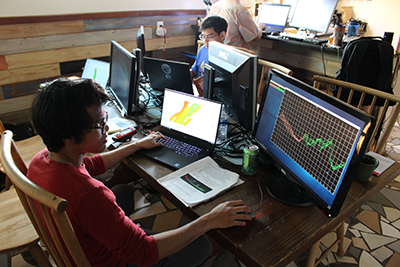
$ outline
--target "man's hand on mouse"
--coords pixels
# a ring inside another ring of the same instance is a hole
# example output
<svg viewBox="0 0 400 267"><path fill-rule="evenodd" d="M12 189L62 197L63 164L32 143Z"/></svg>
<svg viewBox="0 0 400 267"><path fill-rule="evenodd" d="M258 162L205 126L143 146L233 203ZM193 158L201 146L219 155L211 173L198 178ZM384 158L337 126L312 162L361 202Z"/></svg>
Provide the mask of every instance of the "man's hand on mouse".
<svg viewBox="0 0 400 267"><path fill-rule="evenodd" d="M209 229L222 228L226 228L234 226L245 226L247 221L253 220L250 214L254 211L246 205L241 199L236 201L231 201L220 204L208 213L201 217L200 219L205 220L209 223Z"/></svg>

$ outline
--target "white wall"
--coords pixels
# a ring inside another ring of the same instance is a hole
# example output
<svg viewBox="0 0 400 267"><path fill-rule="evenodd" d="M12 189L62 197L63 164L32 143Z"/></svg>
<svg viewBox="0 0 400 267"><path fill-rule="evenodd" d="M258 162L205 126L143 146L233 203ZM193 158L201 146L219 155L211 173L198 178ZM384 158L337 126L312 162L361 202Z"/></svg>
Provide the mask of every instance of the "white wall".
<svg viewBox="0 0 400 267"><path fill-rule="evenodd" d="M392 45L396 49L400 34L399 12L400 8L400 0L374 0L368 1L364 0L360 1L350 0L339 0L338 7L339 12L341 12L341 6L353 6L355 18L359 18L364 21L368 22L367 31L364 35L367 36L383 36L385 32L395 32Z"/></svg>
<svg viewBox="0 0 400 267"><path fill-rule="evenodd" d="M204 9L205 6L202 0L142 0L63 0L0 0L0 17L29 16L68 14L91 13L103 12L126 11L151 10L169 10L192 9Z"/></svg>

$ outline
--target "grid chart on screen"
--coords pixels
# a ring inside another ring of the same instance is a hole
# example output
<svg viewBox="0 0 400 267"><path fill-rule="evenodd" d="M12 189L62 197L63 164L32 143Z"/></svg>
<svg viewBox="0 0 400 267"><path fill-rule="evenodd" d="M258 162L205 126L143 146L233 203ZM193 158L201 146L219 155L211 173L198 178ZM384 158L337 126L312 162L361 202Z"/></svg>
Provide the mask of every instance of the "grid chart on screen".
<svg viewBox="0 0 400 267"><path fill-rule="evenodd" d="M336 117L317 106L289 91L285 90L277 119L272 134L271 141L299 165L332 194L334 193L339 181L358 133L357 128Z"/></svg>

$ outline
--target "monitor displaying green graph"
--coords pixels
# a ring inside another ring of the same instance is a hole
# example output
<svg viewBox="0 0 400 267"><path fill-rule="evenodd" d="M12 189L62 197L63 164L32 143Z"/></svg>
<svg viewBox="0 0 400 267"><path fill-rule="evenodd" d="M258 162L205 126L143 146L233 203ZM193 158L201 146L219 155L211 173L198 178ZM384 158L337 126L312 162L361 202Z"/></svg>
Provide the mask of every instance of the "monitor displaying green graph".
<svg viewBox="0 0 400 267"><path fill-rule="evenodd" d="M255 141L260 147L262 152L270 156L281 175L274 176L267 181L267 190L271 196L285 204L302 207L314 203L328 216L336 216L339 212L353 179L354 174L365 151L375 125L374 118L294 78L279 72L271 70L267 82L267 87L259 111L259 116L254 133Z"/></svg>

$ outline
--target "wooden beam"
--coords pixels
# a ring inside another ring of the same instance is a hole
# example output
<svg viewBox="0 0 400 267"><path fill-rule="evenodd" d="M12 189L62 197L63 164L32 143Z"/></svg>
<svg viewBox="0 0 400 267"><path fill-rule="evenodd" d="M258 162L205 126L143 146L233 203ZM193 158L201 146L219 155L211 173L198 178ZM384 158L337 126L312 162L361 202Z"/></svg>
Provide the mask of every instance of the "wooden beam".
<svg viewBox="0 0 400 267"><path fill-rule="evenodd" d="M31 23L49 22L64 21L81 20L98 19L115 18L134 17L139 16L143 17L154 16L162 16L173 15L177 16L188 15L195 15L201 17L206 16L206 9L200 9L198 10L165 10L143 11L136 11L114 12L89 13L77 14L58 15L40 16L34 16L12 17L0 17L0 25L22 24Z"/></svg>
<svg viewBox="0 0 400 267"><path fill-rule="evenodd" d="M40 51L64 48L69 47L75 47L109 43L112 40L121 41L136 40L137 29L123 29L121 30L115 30L99 31L69 34L55 35L40 37L25 38L4 40L0 40L0 54L3 55L36 51Z"/></svg>
<svg viewBox="0 0 400 267"><path fill-rule="evenodd" d="M75 33L84 32L84 24L83 19L79 21L68 21L45 23L32 23L26 24L4 25L0 25L0 39L11 39L32 37L41 36L45 36L59 34Z"/></svg>
<svg viewBox="0 0 400 267"><path fill-rule="evenodd" d="M18 54L6 55L6 61L10 70L31 66L62 62L77 60L82 59L102 57L110 55L110 40L106 44L88 45L90 46L71 47L67 48L25 53ZM188 36L184 36L168 37L166 41L166 48L183 47L193 45L193 40L194 36L190 35ZM152 39L146 39L146 51L160 50L163 49L162 45L164 42L164 38L154 38ZM137 48L136 41L127 41L125 42L118 42L123 46L130 51L134 48Z"/></svg>
<svg viewBox="0 0 400 267"><path fill-rule="evenodd" d="M60 75L59 63L49 64L45 65L35 66L11 70L0 71L0 85L2 85L22 82L35 80L37 79L41 79L58 76Z"/></svg>
<svg viewBox="0 0 400 267"><path fill-rule="evenodd" d="M0 55L0 71L3 70L7 70L7 65L6 60L4 55Z"/></svg>
<svg viewBox="0 0 400 267"><path fill-rule="evenodd" d="M18 111L31 108L32 103L34 95L33 94L31 95L27 95L25 96L8 99L1 100L0 111L0 115L1 115Z"/></svg>

